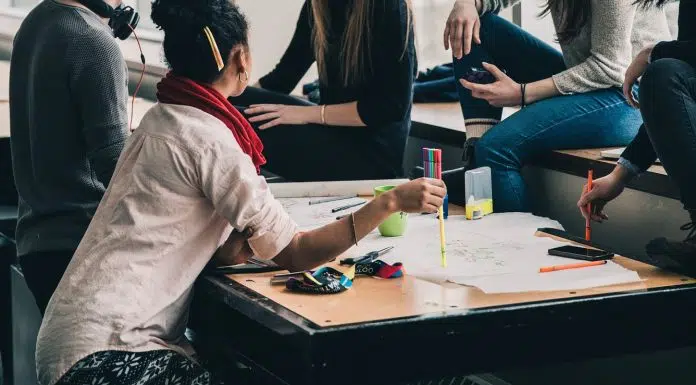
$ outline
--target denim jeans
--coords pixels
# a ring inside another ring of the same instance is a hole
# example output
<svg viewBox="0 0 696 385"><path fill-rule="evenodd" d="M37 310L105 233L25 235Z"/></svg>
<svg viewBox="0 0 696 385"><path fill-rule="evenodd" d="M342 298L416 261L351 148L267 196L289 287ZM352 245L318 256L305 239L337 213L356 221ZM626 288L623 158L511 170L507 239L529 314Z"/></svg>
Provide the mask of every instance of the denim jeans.
<svg viewBox="0 0 696 385"><path fill-rule="evenodd" d="M522 167L535 156L552 150L609 147L621 147L627 145L636 134L642 122L640 112L627 104L620 89L612 88L585 93L552 97L528 106L494 126L478 140L475 150L476 167L489 166L492 170L494 210L498 212L529 211L530 207L525 184L520 172ZM529 83L547 78L566 69L561 53L513 24L493 14L486 14L481 19L480 35L482 44L473 46L470 54L454 62L455 77L460 78L470 67L480 67L483 61L494 64L505 70L512 79L521 83ZM502 109L490 106L486 101L473 98L468 90L458 84L461 105L465 120L491 119L500 120Z"/></svg>

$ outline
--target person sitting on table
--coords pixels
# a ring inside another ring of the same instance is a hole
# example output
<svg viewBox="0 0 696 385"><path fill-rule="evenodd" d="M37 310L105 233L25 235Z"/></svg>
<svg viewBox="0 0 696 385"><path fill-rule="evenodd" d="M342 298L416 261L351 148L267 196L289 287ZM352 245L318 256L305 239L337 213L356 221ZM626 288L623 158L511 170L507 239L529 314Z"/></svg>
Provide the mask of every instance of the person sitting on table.
<svg viewBox="0 0 696 385"><path fill-rule="evenodd" d="M410 0L375 0L353 1L308 0L304 3L291 43L273 71L262 77L257 85L263 89L251 87L240 97L232 99L233 105L251 107L244 110L259 132L268 162L264 169L292 181L317 181L396 178L404 176L403 157L409 132L414 80L417 70L411 15ZM320 86L320 106L288 95L315 61L318 65Z"/></svg>
<svg viewBox="0 0 696 385"><path fill-rule="evenodd" d="M562 53L496 14L500 9L518 2L513 0L457 0L445 29L445 47L453 47L455 77L461 81L458 85L468 139L465 152L465 167L489 166L492 171L493 199L496 211L530 211L528 195L520 170L529 160L541 153L559 149L624 146L634 137L641 122L640 113L625 102L621 89L625 72L634 55L642 48L670 36L663 10L639 8L632 0L547 0L544 13L551 13ZM494 78L493 84L475 84L464 79L473 67L489 71ZM522 106L521 110L501 122L502 107Z"/></svg>
<svg viewBox="0 0 696 385"><path fill-rule="evenodd" d="M644 122L637 135L624 151L615 168L610 174L594 181L592 190L588 192L586 185L578 204L584 217L601 222L609 218L604 211L606 204L619 196L629 181L645 171L659 158L669 176L677 185L685 209L692 220L681 228L689 233L684 241L672 241L661 237L647 244L646 251L656 265L689 274L696 274L696 169L696 73L696 28L693 22L696 17L696 1L681 1L679 15L679 36L677 41L668 41L646 47L635 59L628 70L624 86L624 94L630 104L640 109ZM629 90L641 75L639 100L635 100ZM640 0L645 5L664 5L667 0ZM591 213L588 204L593 208Z"/></svg>
<svg viewBox="0 0 696 385"><path fill-rule="evenodd" d="M210 384L212 374L194 362L184 334L194 281L212 258L225 266L245 262L252 254L294 271L310 269L330 261L353 246L394 212L435 213L447 193L443 181L424 178L405 183L365 204L353 214L318 229L301 233L258 172L264 161L261 142L250 124L226 99L243 93L251 68L247 35L247 22L232 0L155 0L152 5L152 21L164 31L164 56L171 70L157 86L158 103L148 111L126 145L108 189L58 288L50 301L38 337L36 355L38 372L41 385L96 384Z"/></svg>
<svg viewBox="0 0 696 385"><path fill-rule="evenodd" d="M15 182L19 197L16 236L17 251L24 276L39 308L43 312L88 226L112 176L120 153L128 136L127 107L128 89L126 64L106 17L99 15L78 1L66 0L47 0L39 3L24 19L14 39L10 70L10 110L12 163ZM102 6L117 7L122 1L108 0Z"/></svg>

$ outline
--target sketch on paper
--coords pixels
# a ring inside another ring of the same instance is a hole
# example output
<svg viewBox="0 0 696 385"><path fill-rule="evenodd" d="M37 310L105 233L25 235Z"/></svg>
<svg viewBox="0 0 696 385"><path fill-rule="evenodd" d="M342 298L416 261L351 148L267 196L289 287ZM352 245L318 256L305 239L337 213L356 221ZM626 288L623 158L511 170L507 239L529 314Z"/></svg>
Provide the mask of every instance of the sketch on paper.
<svg viewBox="0 0 696 385"><path fill-rule="evenodd" d="M640 282L638 274L612 262L604 266L560 272L539 274L540 267L568 264L570 259L548 255L548 249L567 244L550 238L535 237L537 228L562 228L558 222L524 213L505 213L491 215L476 221L467 220L462 216L450 216L446 223L446 250L448 258L448 268L443 268L440 263L440 247L438 221L434 215L409 215L405 234L400 237L382 237L376 229L346 253L345 257L355 257L390 246L395 248L381 259L389 263L402 262L408 275L439 283L449 282L478 287L488 293L580 289L614 284ZM336 202L314 205L309 205L310 198L293 198L280 200L302 230L309 230L335 221L337 216L348 214L359 207L339 213L331 213L331 208L336 207ZM341 201L339 205L349 205L352 201Z"/></svg>

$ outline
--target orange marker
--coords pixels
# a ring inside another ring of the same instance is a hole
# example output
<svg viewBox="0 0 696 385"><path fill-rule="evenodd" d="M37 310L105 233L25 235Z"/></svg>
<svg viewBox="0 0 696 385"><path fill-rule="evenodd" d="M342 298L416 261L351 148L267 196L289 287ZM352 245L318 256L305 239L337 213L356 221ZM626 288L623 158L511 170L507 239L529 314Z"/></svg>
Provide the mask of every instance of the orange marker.
<svg viewBox="0 0 696 385"><path fill-rule="evenodd" d="M591 203L588 203L588 207L587 207L589 215L589 216L586 220L585 239L586 241L590 241L591 237L591 223L592 207ZM589 171L588 169L588 174L587 191L589 192L592 190L593 186L593 171L591 168Z"/></svg>
<svg viewBox="0 0 696 385"><path fill-rule="evenodd" d="M541 268L539 272L544 273L563 270L582 268L587 267L603 265L607 263L607 260L602 260L604 261L585 262L565 265L561 265L546 267Z"/></svg>

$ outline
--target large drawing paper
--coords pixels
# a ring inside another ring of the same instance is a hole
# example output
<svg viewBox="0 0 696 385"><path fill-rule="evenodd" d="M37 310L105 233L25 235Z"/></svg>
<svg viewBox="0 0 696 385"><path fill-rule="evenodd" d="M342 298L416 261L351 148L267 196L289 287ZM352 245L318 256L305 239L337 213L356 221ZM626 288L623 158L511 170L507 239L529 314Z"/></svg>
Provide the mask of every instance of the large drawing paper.
<svg viewBox="0 0 696 385"><path fill-rule="evenodd" d="M403 236L391 238L381 236L376 230L369 234L347 253L347 257L353 257L394 245L394 250L381 258L388 263L403 262L407 274L426 280L440 283L449 282L477 287L487 293L569 290L576 290L609 285L640 282L638 274L610 261L607 265L539 274L539 268L578 262L571 259L548 255L548 249L567 244L553 239L535 236L536 229L546 227L563 229L558 222L524 213L504 213L487 216L480 220L470 221L463 216L450 216L446 223L448 267L443 268L440 263L440 250L438 220L435 215L409 214L407 229ZM308 205L309 199L283 199L284 204L303 230L308 230L326 224L335 219L335 215L330 214L331 203L312 206Z"/></svg>

